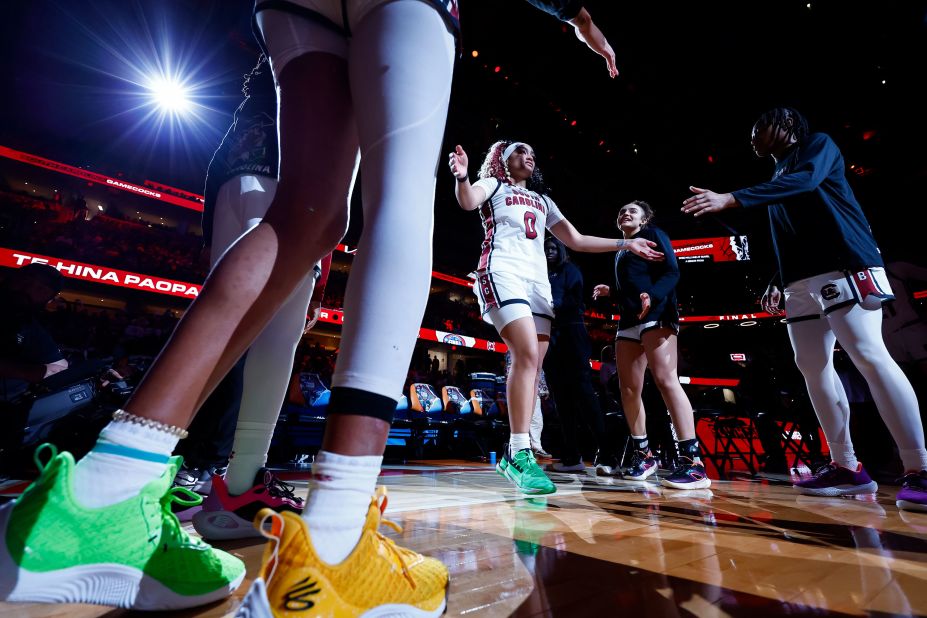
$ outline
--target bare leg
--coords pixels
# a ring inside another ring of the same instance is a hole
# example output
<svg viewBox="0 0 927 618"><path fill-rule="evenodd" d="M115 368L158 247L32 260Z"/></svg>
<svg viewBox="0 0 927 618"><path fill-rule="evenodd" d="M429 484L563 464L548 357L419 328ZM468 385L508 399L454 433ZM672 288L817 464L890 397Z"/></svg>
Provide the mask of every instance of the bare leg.
<svg viewBox="0 0 927 618"><path fill-rule="evenodd" d="M634 342L624 340L616 342L616 359L622 405L627 422L632 435L641 436L646 434L646 417L643 405L642 398L644 375L647 365L647 360L643 346Z"/></svg>
<svg viewBox="0 0 927 618"><path fill-rule="evenodd" d="M695 438L694 416L692 406L679 381L677 369L677 338L670 329L660 328L642 334L642 342L650 369L656 384L671 415L679 441L688 440Z"/></svg>
<svg viewBox="0 0 927 618"><path fill-rule="evenodd" d="M538 337L532 316L518 319L506 325L500 334L512 354L512 365L507 384L507 394L511 433L528 433L536 395L539 370L542 359ZM547 340L543 345L546 353Z"/></svg>
<svg viewBox="0 0 927 618"><path fill-rule="evenodd" d="M281 160L286 163L281 170L279 187L265 219L228 250L208 279L200 296L193 304L126 407L132 413L172 425L186 426L202 401L249 346L304 277L308 269L339 242L347 226L347 201L356 165L358 147L345 61L327 54L309 54L289 62L280 78L280 126L286 128L280 134Z"/></svg>

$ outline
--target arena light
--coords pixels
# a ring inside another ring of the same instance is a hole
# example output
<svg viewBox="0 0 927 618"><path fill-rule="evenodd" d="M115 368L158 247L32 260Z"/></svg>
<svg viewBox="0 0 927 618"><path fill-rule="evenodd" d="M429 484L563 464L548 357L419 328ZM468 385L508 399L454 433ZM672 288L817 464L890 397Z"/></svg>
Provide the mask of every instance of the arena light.
<svg viewBox="0 0 927 618"><path fill-rule="evenodd" d="M190 98L190 91L181 81L173 77L158 76L151 79L148 84L151 98L161 111L166 113L183 114L189 112L193 104Z"/></svg>
<svg viewBox="0 0 927 618"><path fill-rule="evenodd" d="M200 166L204 157L213 152L227 126L228 102L224 93L232 91L227 82L236 82L235 91L240 88L240 76L229 74L224 63L216 61L226 49L210 35L211 20L191 20L183 2L131 2L132 11L105 11L94 3L58 3L58 9L81 36L76 39L80 44L66 62L87 76L85 92L104 103L83 113L84 130L99 128L117 136L111 145L131 147L133 167L143 168L154 159L169 159L172 166ZM241 96L235 94L229 97L237 103Z"/></svg>

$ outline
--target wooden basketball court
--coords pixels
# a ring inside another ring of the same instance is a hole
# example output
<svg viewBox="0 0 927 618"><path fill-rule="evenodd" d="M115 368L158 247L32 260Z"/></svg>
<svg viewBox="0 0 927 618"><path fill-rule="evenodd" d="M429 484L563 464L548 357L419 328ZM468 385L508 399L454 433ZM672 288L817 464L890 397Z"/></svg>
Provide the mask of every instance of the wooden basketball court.
<svg viewBox="0 0 927 618"><path fill-rule="evenodd" d="M712 489L683 492L663 489L656 483L636 483L587 475L553 474L559 492L546 498L522 498L488 466L463 462L437 462L433 465L387 467L381 480L390 490L386 516L405 527L401 536L384 527L384 531L409 547L444 560L452 575L447 616L618 616L633 610L651 616L750 616L927 615L927 513L900 512L894 505L895 487L883 487L877 496L861 498L815 498L796 495L786 477L714 482ZM173 613L177 616L231 616L258 568L263 544L256 540L215 544L240 556L249 565L248 577L234 598L198 610ZM59 617L119 616L131 612L84 605L0 605L0 616ZM306 483L294 479L300 493L305 493Z"/></svg>

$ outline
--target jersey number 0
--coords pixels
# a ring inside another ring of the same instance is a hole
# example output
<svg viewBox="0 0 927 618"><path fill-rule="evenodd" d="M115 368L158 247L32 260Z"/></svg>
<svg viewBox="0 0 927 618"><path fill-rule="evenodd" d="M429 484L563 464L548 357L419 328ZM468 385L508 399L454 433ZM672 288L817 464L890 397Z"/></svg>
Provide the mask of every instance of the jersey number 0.
<svg viewBox="0 0 927 618"><path fill-rule="evenodd" d="M537 237L536 222L536 216L534 212L530 211L526 211L524 215L525 230L526 238L529 239L534 239Z"/></svg>

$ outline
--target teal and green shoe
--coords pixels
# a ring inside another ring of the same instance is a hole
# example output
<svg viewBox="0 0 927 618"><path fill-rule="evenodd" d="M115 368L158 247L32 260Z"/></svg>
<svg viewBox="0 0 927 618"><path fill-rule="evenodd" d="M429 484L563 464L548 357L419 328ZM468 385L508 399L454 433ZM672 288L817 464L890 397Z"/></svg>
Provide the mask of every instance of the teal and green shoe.
<svg viewBox="0 0 927 618"><path fill-rule="evenodd" d="M496 465L496 472L509 480L523 493L535 495L555 493L556 487L537 464L534 454L530 448L521 449L512 456L510 452L510 448L506 447L502 457Z"/></svg>
<svg viewBox="0 0 927 618"><path fill-rule="evenodd" d="M76 503L72 490L74 459L68 452L56 453L54 447L43 446L35 454L42 473L16 501L0 507L0 602L88 603L144 610L167 610L193 607L228 597L241 583L246 572L242 561L187 534L171 510L171 502L182 502L193 496L185 490L170 487L182 459L173 456L161 477L145 486L136 497L103 508L86 508ZM46 447L51 450L51 459L43 466L40 455Z"/></svg>

